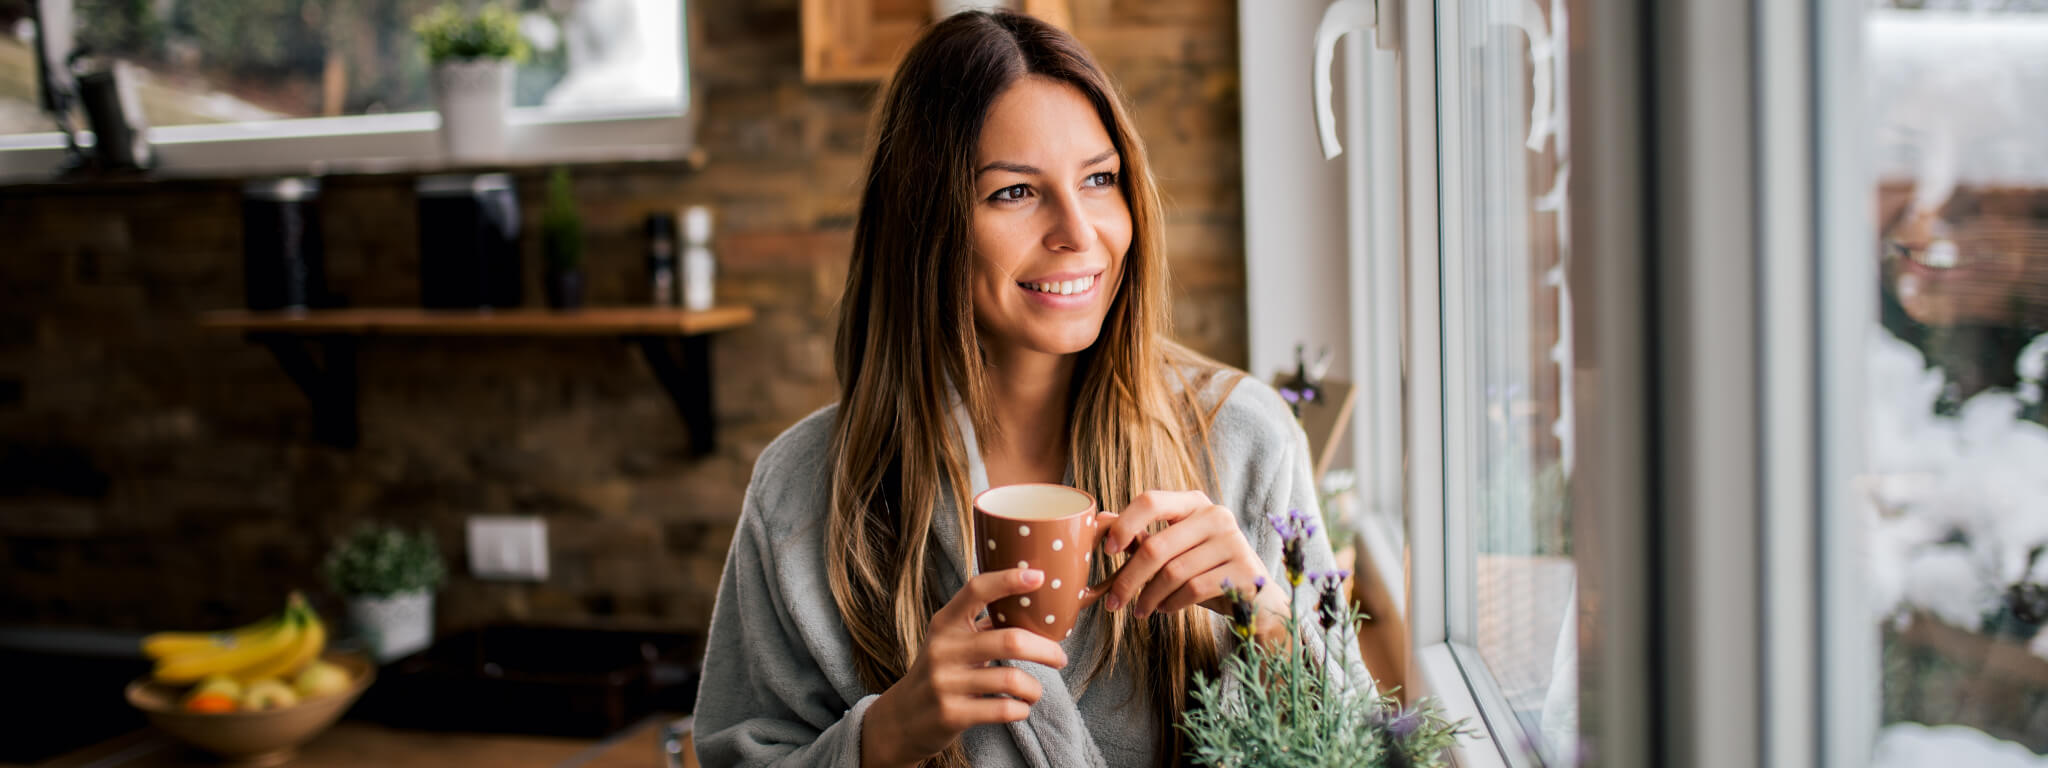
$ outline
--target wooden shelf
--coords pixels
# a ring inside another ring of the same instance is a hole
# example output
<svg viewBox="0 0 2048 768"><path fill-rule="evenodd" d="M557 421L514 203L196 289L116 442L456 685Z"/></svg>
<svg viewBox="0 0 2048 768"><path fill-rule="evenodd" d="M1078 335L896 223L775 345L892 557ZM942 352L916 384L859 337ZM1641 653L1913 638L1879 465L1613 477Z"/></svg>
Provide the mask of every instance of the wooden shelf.
<svg viewBox="0 0 2048 768"><path fill-rule="evenodd" d="M199 324L207 329L243 333L252 342L266 347L312 405L315 438L336 447L353 448L359 441L357 346L362 337L470 336L560 338L615 337L636 346L674 404L689 433L691 453L704 456L715 448L710 365L710 334L751 325L755 313L750 306L724 306L702 311L652 307L602 307L565 311L530 309L449 311L400 308L375 308L264 312L229 310L202 313Z"/></svg>
<svg viewBox="0 0 2048 768"><path fill-rule="evenodd" d="M921 31L932 22L932 0L803 0L801 18L804 80L814 83L857 83L886 81ZM1014 0L1012 7L1061 27L1071 29L1070 0Z"/></svg>
<svg viewBox="0 0 2048 768"><path fill-rule="evenodd" d="M379 308L265 312L234 310L207 312L200 322L206 328L249 333L382 335L397 336L604 336L659 335L682 336L710 333L746 326L755 319L752 307L724 306L701 311L654 307L597 307L566 311L539 309L484 310L430 310L399 308Z"/></svg>

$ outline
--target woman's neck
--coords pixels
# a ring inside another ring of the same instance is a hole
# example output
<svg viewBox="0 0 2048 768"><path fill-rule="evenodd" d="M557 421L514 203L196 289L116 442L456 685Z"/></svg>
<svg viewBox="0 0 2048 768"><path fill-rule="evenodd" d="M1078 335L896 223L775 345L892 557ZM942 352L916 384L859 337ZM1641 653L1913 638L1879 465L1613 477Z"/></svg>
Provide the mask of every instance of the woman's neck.
<svg viewBox="0 0 2048 768"><path fill-rule="evenodd" d="M1077 356L1024 352L999 355L991 351L987 374L994 405L992 410L998 433L980 444L991 487L1024 482L1060 482L1064 479L1069 445L1071 383Z"/></svg>

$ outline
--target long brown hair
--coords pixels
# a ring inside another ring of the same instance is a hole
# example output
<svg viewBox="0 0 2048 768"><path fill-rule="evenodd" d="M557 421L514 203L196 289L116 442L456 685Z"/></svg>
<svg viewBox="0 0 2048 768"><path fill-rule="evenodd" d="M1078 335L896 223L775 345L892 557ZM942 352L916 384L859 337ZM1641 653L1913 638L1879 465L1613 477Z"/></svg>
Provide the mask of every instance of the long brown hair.
<svg viewBox="0 0 2048 768"><path fill-rule="evenodd" d="M833 598L855 646L858 675L871 690L884 690L900 678L923 645L930 616L948 600L939 579L944 559L930 532L938 495L950 491L961 531L970 530L966 449L950 415L957 395L978 435L992 435L996 427L971 301L973 163L987 109L1003 90L1029 74L1071 85L1090 100L1123 161L1120 183L1131 214L1133 235L1119 284L1097 340L1079 356L1075 374L1070 453L1076 482L1114 512L1146 489L1211 489L1207 431L1214 411L1200 397L1221 367L1171 341L1161 202L1142 147L1119 94L1087 51L1066 32L1026 15L972 12L954 15L931 28L911 49L885 91L875 122L875 146L865 178L834 353L842 396L832 436L828 571ZM1138 622L1129 612L1094 612L1108 639L1085 679L1090 682L1122 665L1168 720L1161 724L1162 763L1173 764L1182 747L1175 723L1186 706L1192 673L1215 670L1220 654L1211 618L1198 609ZM965 757L957 744L927 764L964 767ZM1119 558L1097 558L1095 579L1103 579ZM960 563L975 562L963 544Z"/></svg>

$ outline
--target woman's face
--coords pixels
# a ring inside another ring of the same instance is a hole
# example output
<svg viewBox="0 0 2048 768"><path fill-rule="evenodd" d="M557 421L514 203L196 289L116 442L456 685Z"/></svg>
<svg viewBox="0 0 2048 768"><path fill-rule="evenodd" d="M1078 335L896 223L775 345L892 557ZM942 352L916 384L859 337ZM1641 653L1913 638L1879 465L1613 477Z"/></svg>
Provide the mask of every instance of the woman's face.
<svg viewBox="0 0 2048 768"><path fill-rule="evenodd" d="M989 109L974 162L973 246L973 303L978 331L985 343L1011 352L1026 351L1063 356L1081 351L1094 343L1116 290L1132 235L1131 214L1118 179L1122 161L1091 103L1077 88L1045 78L1029 75L1000 94Z"/></svg>

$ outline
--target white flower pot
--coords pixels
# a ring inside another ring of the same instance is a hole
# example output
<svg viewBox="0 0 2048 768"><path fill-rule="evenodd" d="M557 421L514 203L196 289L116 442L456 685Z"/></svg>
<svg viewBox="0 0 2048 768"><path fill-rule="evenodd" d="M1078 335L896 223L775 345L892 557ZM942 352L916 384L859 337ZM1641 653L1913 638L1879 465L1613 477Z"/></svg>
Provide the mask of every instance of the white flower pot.
<svg viewBox="0 0 2048 768"><path fill-rule="evenodd" d="M513 79L513 67L510 61L492 59L446 61L435 66L432 77L435 102L440 119L440 135L444 157L452 161L470 162L501 160L505 153L506 113L511 102Z"/></svg>
<svg viewBox="0 0 2048 768"><path fill-rule="evenodd" d="M347 608L351 625L365 644L366 649L378 662L386 662L426 648L431 643L433 631L433 592L423 589L384 597L357 596L349 599Z"/></svg>
<svg viewBox="0 0 2048 768"><path fill-rule="evenodd" d="M994 11L1013 8L1013 3L1009 0L933 0L933 6L934 18L943 19L956 13L974 10Z"/></svg>

